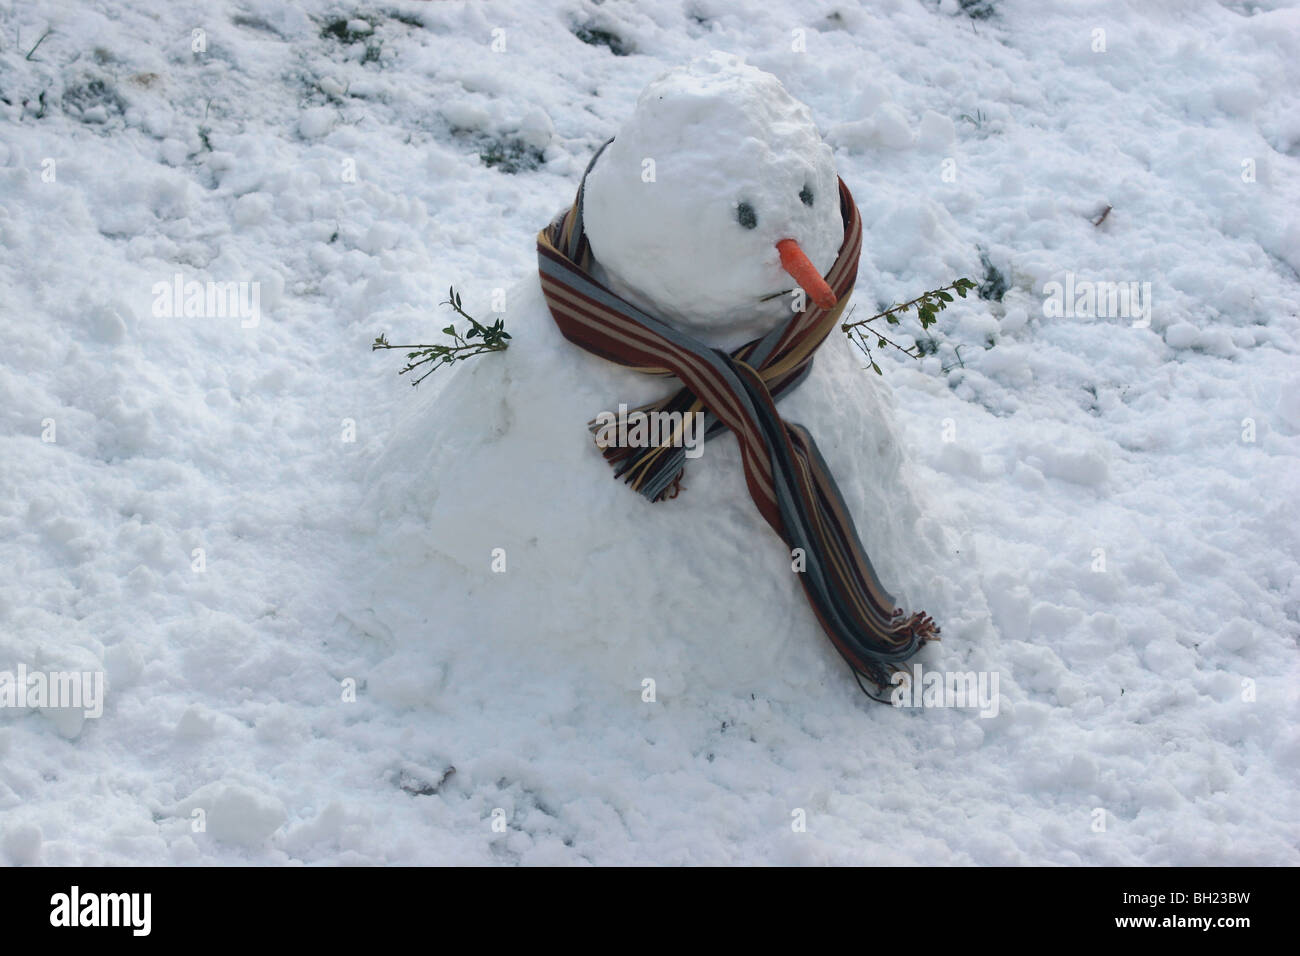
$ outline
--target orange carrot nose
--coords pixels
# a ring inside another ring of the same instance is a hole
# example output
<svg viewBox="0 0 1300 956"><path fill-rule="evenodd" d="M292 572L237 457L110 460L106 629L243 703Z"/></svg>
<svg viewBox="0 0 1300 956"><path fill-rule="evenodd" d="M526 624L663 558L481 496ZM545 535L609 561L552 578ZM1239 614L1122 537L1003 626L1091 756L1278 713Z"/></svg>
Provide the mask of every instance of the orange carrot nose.
<svg viewBox="0 0 1300 956"><path fill-rule="evenodd" d="M776 243L782 266L818 306L825 309L833 308L837 301L833 291L794 239L786 238Z"/></svg>

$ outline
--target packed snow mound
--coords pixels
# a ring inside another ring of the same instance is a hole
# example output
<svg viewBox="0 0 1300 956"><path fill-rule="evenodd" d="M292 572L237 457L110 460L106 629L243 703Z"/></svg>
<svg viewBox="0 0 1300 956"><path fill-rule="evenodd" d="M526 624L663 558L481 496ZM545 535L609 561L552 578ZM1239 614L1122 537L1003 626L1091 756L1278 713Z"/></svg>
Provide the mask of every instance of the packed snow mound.
<svg viewBox="0 0 1300 956"><path fill-rule="evenodd" d="M701 457L687 463L680 496L654 505L613 477L585 425L599 413L671 392L676 380L635 375L587 354L563 339L552 321L534 276L509 294L506 324L514 337L508 350L459 365L440 392L424 397L396 429L390 448L373 470L374 500L388 552L376 587L416 595L420 606L409 621L384 621L394 633L405 632L425 657L488 670L503 658L546 666L558 679L599 679L621 694L646 679L687 694L754 686L777 698L784 683L810 694L834 667L851 690L851 678L810 611L784 545L758 514L746 489L736 442L729 434L706 442ZM836 475L879 573L900 599L924 592L935 562L929 551L938 529L924 522L898 435L889 387L861 367L845 341L836 334L818 351L811 376L782 405L782 414L809 427ZM374 601L381 617L404 601ZM506 571L493 571L495 549L504 551ZM421 548L410 548L406 526L417 528Z"/></svg>
<svg viewBox="0 0 1300 956"><path fill-rule="evenodd" d="M823 275L831 268L843 237L835 165L830 147L823 143L808 108L792 97L775 76L745 64L740 58L716 52L666 73L643 90L635 109L590 172L585 186L584 217L589 241L611 289L666 320L693 329L769 326L789 316L789 297L779 294L795 287L778 258L776 242L793 237Z"/></svg>

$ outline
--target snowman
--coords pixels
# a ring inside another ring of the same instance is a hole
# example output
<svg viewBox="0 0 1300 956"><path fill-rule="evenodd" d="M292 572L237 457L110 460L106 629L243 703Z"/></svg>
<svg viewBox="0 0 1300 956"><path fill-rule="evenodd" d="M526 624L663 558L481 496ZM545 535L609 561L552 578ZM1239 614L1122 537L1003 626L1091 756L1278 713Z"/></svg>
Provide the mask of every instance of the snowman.
<svg viewBox="0 0 1300 956"><path fill-rule="evenodd" d="M858 215L808 111L770 74L716 52L649 84L625 125L599 150L584 176L577 203L539 236L539 269L506 294L510 349L457 365L412 405L371 476L375 526L386 529L387 564L371 585L370 601L390 631L464 675L525 682L540 669L584 689L656 686L658 694L719 691L804 694L855 677L876 665L855 666L835 632L854 596L814 594L813 576L830 588L833 565L863 565L856 557L819 552L816 525L848 524L834 535L856 537L888 583L886 618L935 585L929 573L942 532L922 516L897 433L889 386L863 369L837 326L857 269ZM593 440L592 422L627 416L629 407L696 414L708 439L689 456L690 428L679 428L662 447L628 449ZM903 617L913 628L868 676L880 686L891 660L904 661L932 634L920 614ZM776 367L815 321L815 361ZM830 517L804 513L819 495ZM807 476L824 470L831 492ZM809 432L817 436L812 453L801 446Z"/></svg>

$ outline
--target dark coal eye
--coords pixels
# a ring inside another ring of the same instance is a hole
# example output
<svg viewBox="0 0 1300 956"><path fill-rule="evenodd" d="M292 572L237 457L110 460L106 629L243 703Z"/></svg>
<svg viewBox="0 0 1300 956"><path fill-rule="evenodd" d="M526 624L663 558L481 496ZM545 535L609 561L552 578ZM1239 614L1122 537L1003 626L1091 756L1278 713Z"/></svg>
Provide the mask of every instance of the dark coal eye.
<svg viewBox="0 0 1300 956"><path fill-rule="evenodd" d="M805 206L811 207L814 202L814 196L811 189L808 185L805 185L799 194L799 197Z"/></svg>
<svg viewBox="0 0 1300 956"><path fill-rule="evenodd" d="M754 229L757 225L757 217L752 205L747 202L741 202L737 208L737 220L741 226L747 229Z"/></svg>

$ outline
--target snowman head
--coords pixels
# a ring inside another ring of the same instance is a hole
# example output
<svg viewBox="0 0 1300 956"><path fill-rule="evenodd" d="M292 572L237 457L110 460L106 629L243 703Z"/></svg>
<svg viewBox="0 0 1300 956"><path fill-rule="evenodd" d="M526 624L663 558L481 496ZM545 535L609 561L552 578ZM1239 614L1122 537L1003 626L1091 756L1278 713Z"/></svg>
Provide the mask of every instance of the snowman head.
<svg viewBox="0 0 1300 956"><path fill-rule="evenodd" d="M820 279L831 268L844 235L832 149L821 140L808 109L793 98L775 77L726 54L716 53L659 77L642 92L633 114L588 173L584 194L584 227L605 282L617 293L664 320L699 332L772 324L791 315L794 290L802 284L809 299L826 305L831 292Z"/></svg>

